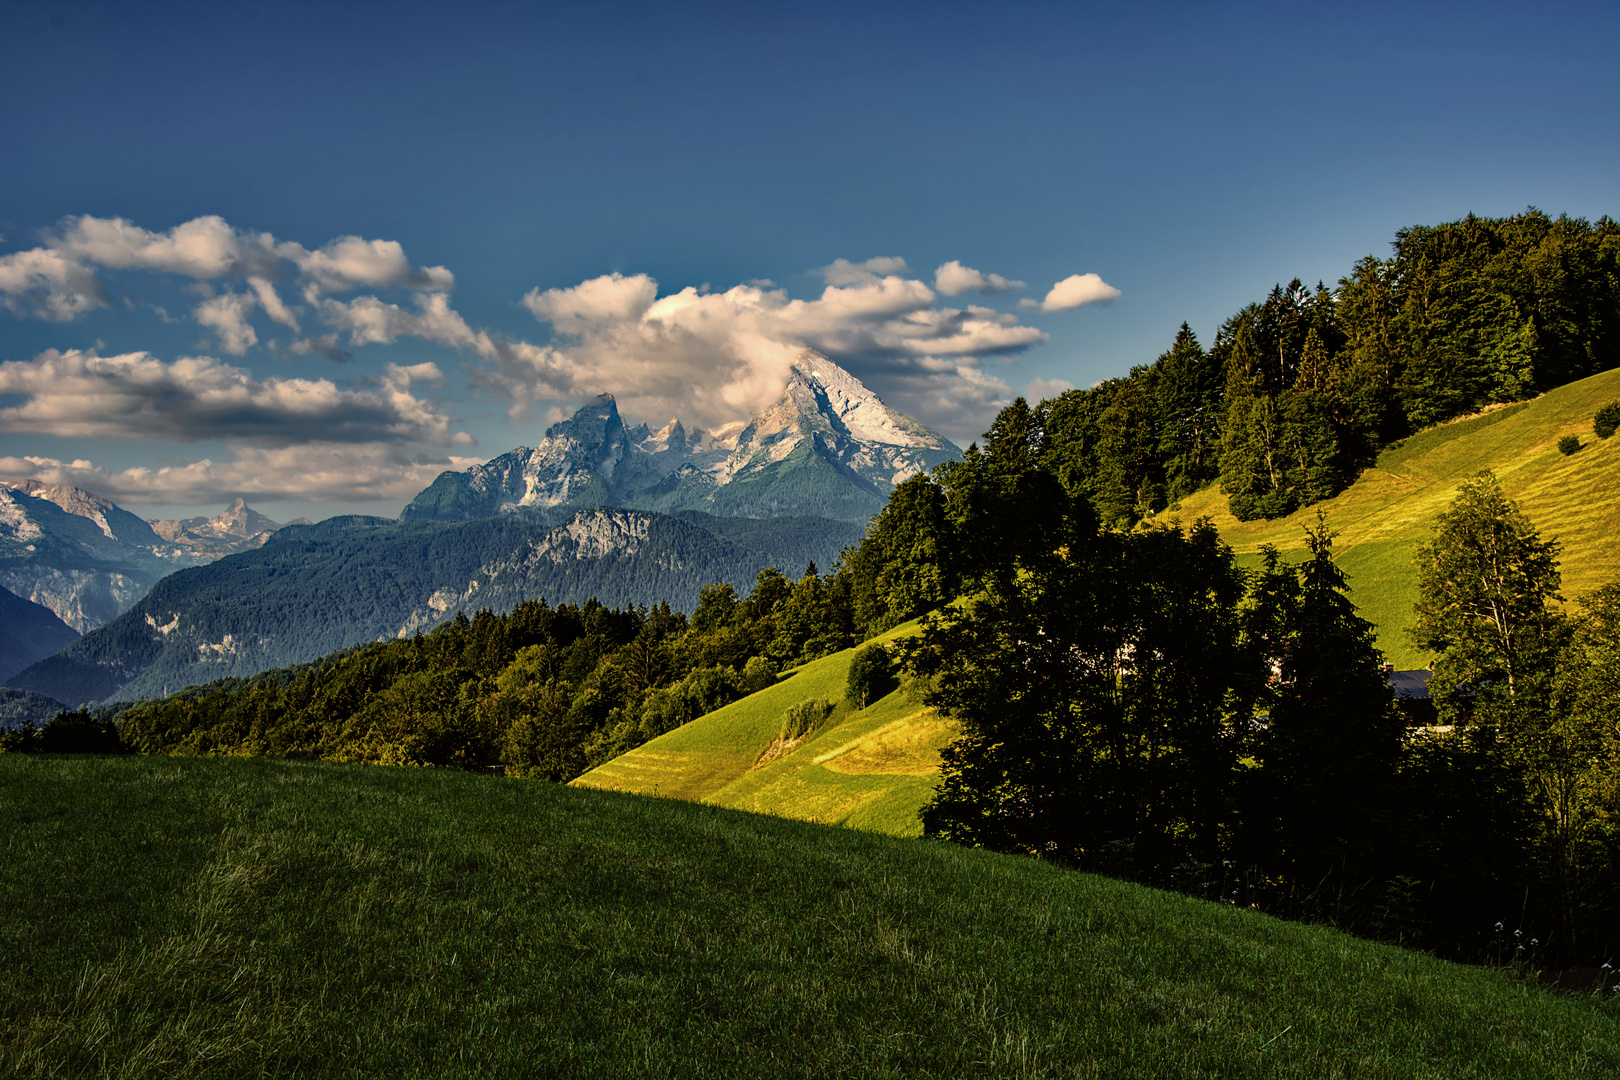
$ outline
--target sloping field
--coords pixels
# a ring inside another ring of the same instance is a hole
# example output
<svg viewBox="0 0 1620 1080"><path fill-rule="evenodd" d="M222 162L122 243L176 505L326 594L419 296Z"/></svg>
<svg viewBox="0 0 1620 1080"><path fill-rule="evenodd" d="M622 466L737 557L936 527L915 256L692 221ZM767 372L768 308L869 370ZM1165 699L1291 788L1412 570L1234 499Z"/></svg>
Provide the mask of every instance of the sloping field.
<svg viewBox="0 0 1620 1080"><path fill-rule="evenodd" d="M1620 436L1602 441L1592 433L1592 417L1601 406L1620 398L1620 368L1559 388L1535 399L1422 431L1382 454L1376 465L1336 498L1273 521L1239 522L1229 513L1226 496L1214 485L1195 494L1161 517L1186 522L1208 515L1233 549L1249 557L1268 541L1286 552L1304 552L1304 531L1321 508L1336 533L1335 551L1352 584L1361 613L1379 628L1379 646L1398 669L1425 666L1431 658L1408 644L1404 629L1410 624L1416 577L1411 560L1418 545L1432 538L1435 518L1451 503L1461 482L1484 469L1493 470L1509 496L1518 501L1544 538L1557 537L1563 545L1562 568L1565 597L1572 600L1620 576ZM1567 433L1581 437L1582 449L1570 456L1561 455L1555 445Z"/></svg>
<svg viewBox="0 0 1620 1080"><path fill-rule="evenodd" d="M575 780L574 785L698 801L827 824L840 824L905 836L921 834L917 812L928 799L938 778L939 750L953 737L948 722L896 692L860 711L836 710L826 725L803 741L785 744L779 739L784 711L809 698L842 699L853 650L846 650L787 672L776 685L691 722L605 764ZM875 639L880 642L916 632L916 624L907 624Z"/></svg>
<svg viewBox="0 0 1620 1080"><path fill-rule="evenodd" d="M1279 1080L1612 1077L1620 1074L1620 1011L1612 1001L1556 993L1513 978L1225 905L1063 869L1037 860L652 798L453 772L260 759L1 757L0 780L0 1074L9 1077L820 1077L1275 1078Z"/></svg>

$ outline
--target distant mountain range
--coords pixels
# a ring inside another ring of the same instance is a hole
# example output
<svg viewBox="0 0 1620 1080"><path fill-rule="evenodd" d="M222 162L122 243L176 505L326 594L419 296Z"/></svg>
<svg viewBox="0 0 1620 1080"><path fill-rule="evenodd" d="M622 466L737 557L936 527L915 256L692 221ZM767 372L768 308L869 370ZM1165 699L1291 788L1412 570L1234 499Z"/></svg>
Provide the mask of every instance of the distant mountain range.
<svg viewBox="0 0 1620 1080"><path fill-rule="evenodd" d="M562 526L512 514L465 523L397 522L379 518L333 518L316 525L284 527L261 547L167 576L120 617L16 675L7 684L72 704L155 696L190 685L305 662L360 642L403 636L428 628L459 610L508 610L521 600L544 597L553 604L597 599L610 606L669 603L690 611L703 585L723 581L746 593L760 568L774 565L794 577L811 561L828 568L843 548L860 540L861 526L815 518L731 519L691 513L676 516L618 509L581 511Z"/></svg>
<svg viewBox="0 0 1620 1080"><path fill-rule="evenodd" d="M222 514L211 518L197 517L176 521L168 520L150 522L153 532L170 542L185 548L197 556L215 559L260 546L283 526L248 506L242 498L236 498ZM288 524L311 524L307 518L300 518Z"/></svg>
<svg viewBox="0 0 1620 1080"><path fill-rule="evenodd" d="M821 355L808 351L795 362L780 400L748 422L711 433L687 430L678 419L655 432L648 425L626 426L611 395L605 395L549 429L536 448L521 447L465 472L444 472L403 511L402 520L463 521L511 513L559 522L578 509L608 506L669 512L690 510L731 517L813 516L863 523L879 510L894 484L962 454L954 444L921 423L890 408L858 380Z"/></svg>
<svg viewBox="0 0 1620 1080"><path fill-rule="evenodd" d="M0 587L47 609L81 634L109 622L140 599L153 584L174 570L199 565L261 544L280 526L238 500L218 518L147 522L105 498L72 486L43 484L32 480L19 484L0 484Z"/></svg>
<svg viewBox="0 0 1620 1080"><path fill-rule="evenodd" d="M894 410L843 369L813 352L796 360L781 398L753 419L711 432L689 431L676 419L658 431L625 423L607 394L550 428L537 447L519 448L464 472L444 472L406 507L401 521L347 517L281 526L237 500L219 517L149 523L88 492L31 484L0 489L0 584L50 610L85 637L14 675L7 685L70 703L157 695L189 685L304 662L361 642L422 631L460 610L509 610L523 599L692 607L702 586L721 581L747 592L760 568L773 565L795 577L810 561L829 568L844 547L856 542L895 484L962 453L942 435Z"/></svg>

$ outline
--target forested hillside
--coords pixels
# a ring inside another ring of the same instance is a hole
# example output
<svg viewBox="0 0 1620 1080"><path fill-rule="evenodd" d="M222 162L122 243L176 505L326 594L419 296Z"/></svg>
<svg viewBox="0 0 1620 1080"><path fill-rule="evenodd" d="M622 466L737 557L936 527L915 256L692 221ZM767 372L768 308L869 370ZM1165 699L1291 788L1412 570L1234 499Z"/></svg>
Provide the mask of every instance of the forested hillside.
<svg viewBox="0 0 1620 1080"><path fill-rule="evenodd" d="M1594 223L1531 211L1506 219L1470 217L1438 226L1416 226L1397 233L1389 258L1365 257L1331 289L1292 281L1226 319L1207 350L1186 325L1160 359L1090 389L1069 391L1040 409L1054 467L1084 491L1105 522L1129 525L1216 481L1238 520L1278 517L1339 493L1389 444L1428 426L1498 403L1518 401L1620 364L1620 225L1606 217Z"/></svg>
<svg viewBox="0 0 1620 1080"><path fill-rule="evenodd" d="M583 512L573 523L555 528L513 516L465 523L401 523L375 518L336 518L311 526L289 526L263 547L166 577L128 613L12 679L10 685L76 704L89 700L127 700L311 660L339 649L432 626L461 608L507 610L524 597L548 597L552 603L582 602L593 597L614 605L669 603L690 608L703 584L728 581L742 588L764 564L798 567L820 559L824 566L860 534L854 525L809 519L734 522L697 515L674 518L642 512Z"/></svg>
<svg viewBox="0 0 1620 1080"><path fill-rule="evenodd" d="M509 775L565 781L656 736L775 682L777 670L844 648L853 640L848 604L828 594L845 586L810 569L795 583L774 570L761 571L751 594L742 599L727 583L708 586L690 618L668 606L610 609L593 600L580 605L525 601L504 617L483 610L470 620L460 614L428 634L366 646L308 665L215 684L135 705L118 717L124 741L144 753L235 754L493 769Z"/></svg>

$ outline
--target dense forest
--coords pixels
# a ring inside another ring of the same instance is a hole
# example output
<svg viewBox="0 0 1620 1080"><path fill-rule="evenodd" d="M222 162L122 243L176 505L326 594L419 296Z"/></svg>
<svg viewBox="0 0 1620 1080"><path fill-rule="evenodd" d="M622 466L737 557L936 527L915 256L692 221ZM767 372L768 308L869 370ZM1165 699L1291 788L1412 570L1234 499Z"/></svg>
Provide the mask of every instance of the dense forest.
<svg viewBox="0 0 1620 1080"><path fill-rule="evenodd" d="M1398 232L1390 258L1365 257L1332 289L1293 281L1225 320L1207 351L1185 324L1160 359L1088 390L1073 390L1041 406L1052 467L1080 487L1106 523L1128 525L1217 480L1239 520L1278 517L1338 493L1386 446L1424 427L1497 403L1521 400L1620 364L1620 225L1605 216L1595 224L1532 210L1506 219L1474 218Z"/></svg>
<svg viewBox="0 0 1620 1080"><path fill-rule="evenodd" d="M74 705L90 700L129 700L231 676L245 677L269 668L307 662L358 642L390 638L434 625L460 608L508 611L526 597L546 596L552 604L595 599L613 606L669 604L690 611L704 585L718 581L745 589L761 565L829 564L860 532L859 526L816 518L730 519L695 513L668 515L639 511L579 511L571 528L509 515L457 524L348 517L281 529L265 546L167 576L125 614L16 676L8 684Z"/></svg>
<svg viewBox="0 0 1620 1080"><path fill-rule="evenodd" d="M704 588L690 616L659 606L524 602L503 617L484 610L407 639L365 646L320 661L139 703L118 716L116 736L141 752L279 755L459 767L560 781L773 681L781 669L852 645L922 615L921 633L890 648L912 694L957 720L961 736L944 751L940 788L922 814L927 835L1051 860L1462 956L1552 966L1613 960L1620 947L1620 582L1560 610L1559 551L1485 473L1467 481L1419 556L1413 641L1434 655L1435 725L1415 729L1394 702L1374 640L1334 562L1332 524L1318 515L1298 566L1267 550L1257 569L1243 569L1210 523L1118 527L1215 478L1256 513L1277 514L1332 493L1371 452L1412 428L1615 365L1617 228L1531 214L1501 222L1477 219L1401 233L1391 261L1365 260L1335 293L1288 287L1230 320L1207 353L1184 327L1170 353L1126 378L1033 407L1015 400L963 458L902 482L828 575L761 570L747 596L725 583ZM1599 437L1614 435L1616 404L1594 419Z"/></svg>

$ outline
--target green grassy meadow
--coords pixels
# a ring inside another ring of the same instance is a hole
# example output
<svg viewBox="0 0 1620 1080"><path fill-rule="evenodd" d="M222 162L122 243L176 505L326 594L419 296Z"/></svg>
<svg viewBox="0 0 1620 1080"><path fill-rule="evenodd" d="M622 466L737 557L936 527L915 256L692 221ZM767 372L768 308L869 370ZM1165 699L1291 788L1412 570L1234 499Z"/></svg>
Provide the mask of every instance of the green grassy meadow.
<svg viewBox="0 0 1620 1080"><path fill-rule="evenodd" d="M1620 399L1620 368L1555 389L1542 397L1422 431L1382 454L1375 465L1337 497L1274 521L1238 522L1228 511L1226 498L1215 485L1196 493L1162 516L1188 522L1208 515L1224 538L1252 566L1258 547L1266 542L1303 557L1305 529L1322 509L1335 532L1338 561L1348 574L1360 612L1378 627L1380 648L1398 669L1425 666L1431 657L1408 644L1405 632L1416 596L1412 558L1417 546L1432 538L1433 522L1455 497L1459 483L1486 468L1494 471L1509 496L1518 501L1544 538L1557 537L1562 543L1563 595L1572 600L1620 577L1620 437L1600 441L1592 432L1592 417L1601 406ZM1583 447L1567 457L1555 449L1560 436L1577 434Z"/></svg>
<svg viewBox="0 0 1620 1080"><path fill-rule="evenodd" d="M1228 906L976 850L744 813L698 803L431 770L251 759L0 756L0 1075L22 1077L360 1076L759 1077L1591 1077L1620 1075L1620 1009L1611 1001L1550 991L1532 983Z"/></svg>
<svg viewBox="0 0 1620 1080"><path fill-rule="evenodd" d="M596 768L574 781L574 785L706 802L715 805L905 836L921 834L918 811L931 795L938 778L939 751L953 737L950 723L897 691L859 711L842 704L823 727L799 743L783 744L779 738L784 711L807 698L841 699L853 650L845 650L791 670L774 686L708 714ZM881 642L917 632L911 622L874 639Z"/></svg>

